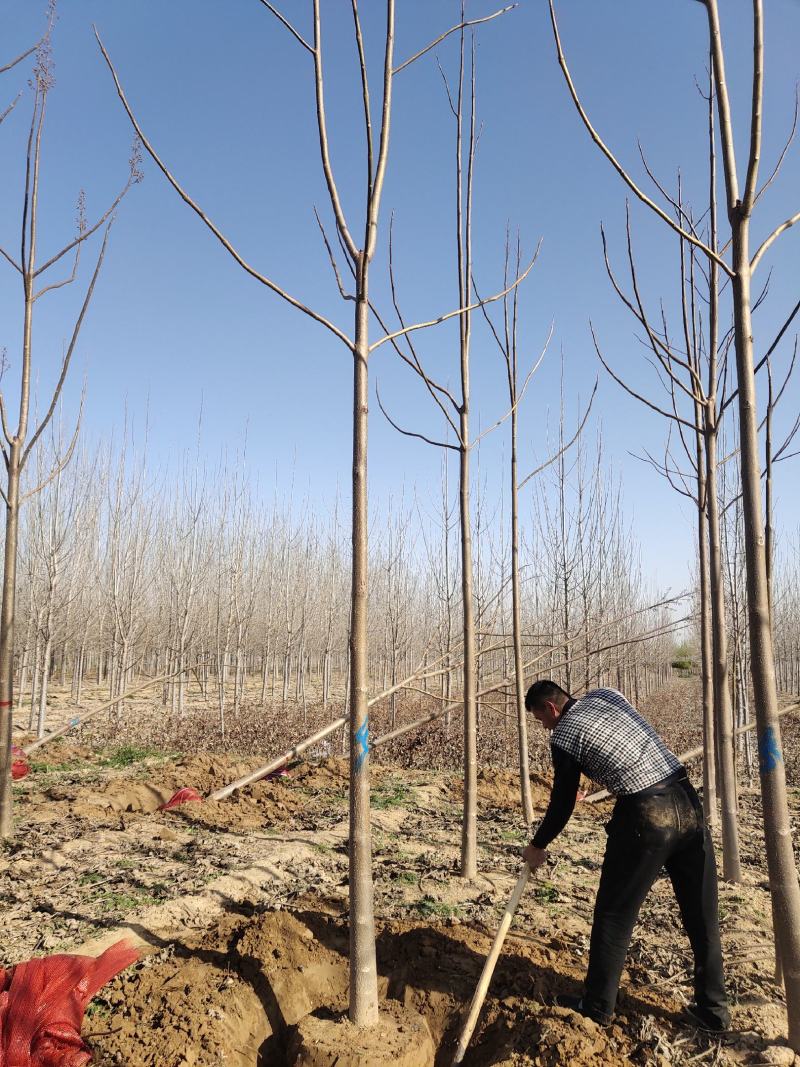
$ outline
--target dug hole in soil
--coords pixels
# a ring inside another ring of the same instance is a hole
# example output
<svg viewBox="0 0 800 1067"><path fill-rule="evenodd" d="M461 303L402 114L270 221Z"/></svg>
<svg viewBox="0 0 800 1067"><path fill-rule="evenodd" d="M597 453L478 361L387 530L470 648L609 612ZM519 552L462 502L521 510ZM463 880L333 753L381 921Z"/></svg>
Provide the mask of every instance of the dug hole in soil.
<svg viewBox="0 0 800 1067"><path fill-rule="evenodd" d="M192 943L171 944L118 978L101 993L82 1033L94 1050L97 1063L147 1067L373 1067L390 1063L402 1067L439 1067L450 1063L462 1022L491 942L491 935L462 925L378 922L377 946L382 1021L372 1030L359 1030L347 1021L348 977L348 929L343 919L323 912L277 910L245 918L227 918L215 932ZM543 1006L542 999L556 986L564 992L564 977L549 969L548 952L531 939L516 939L501 956L480 1024L464 1062L469 1067L572 1064L583 1067L637 1063L636 1044L617 1026L606 1031L564 1009ZM573 992L580 987L576 972Z"/></svg>

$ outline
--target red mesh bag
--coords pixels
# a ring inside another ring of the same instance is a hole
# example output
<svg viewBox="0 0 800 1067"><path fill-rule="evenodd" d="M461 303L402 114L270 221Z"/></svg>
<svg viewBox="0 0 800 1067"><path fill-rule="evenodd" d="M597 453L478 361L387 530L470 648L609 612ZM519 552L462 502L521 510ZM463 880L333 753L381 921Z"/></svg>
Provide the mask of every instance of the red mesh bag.
<svg viewBox="0 0 800 1067"><path fill-rule="evenodd" d="M13 780L17 780L26 776L30 771L30 767L28 763L27 756L24 750L13 744L11 748L12 758L12 767L11 771Z"/></svg>
<svg viewBox="0 0 800 1067"><path fill-rule="evenodd" d="M201 802L203 798L193 787L185 787L180 789L164 804L158 807L158 811L167 811L188 802Z"/></svg>
<svg viewBox="0 0 800 1067"><path fill-rule="evenodd" d="M127 941L119 941L97 958L75 955L57 955L29 960L7 970L0 969L0 1067L83 1067L91 1061L92 1054L79 1035L86 1006L98 990L120 971L138 959L138 953Z"/></svg>

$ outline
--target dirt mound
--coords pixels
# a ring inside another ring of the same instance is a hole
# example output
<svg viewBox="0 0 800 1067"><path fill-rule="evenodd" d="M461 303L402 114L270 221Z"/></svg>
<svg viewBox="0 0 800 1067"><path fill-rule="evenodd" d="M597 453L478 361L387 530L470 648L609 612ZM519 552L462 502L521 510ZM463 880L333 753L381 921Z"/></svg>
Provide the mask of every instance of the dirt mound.
<svg viewBox="0 0 800 1067"><path fill-rule="evenodd" d="M298 1026L290 1045L287 1061L295 1067L355 1067L389 1065L396 1067L433 1067L435 1050L428 1026L423 1017L394 1001L384 1001L377 1025L367 1028L355 1027L345 1015L311 1014L305 1017Z"/></svg>
<svg viewBox="0 0 800 1067"><path fill-rule="evenodd" d="M256 1064L284 1065L290 1028L322 1004L341 1011L346 1007L347 973L345 957L319 943L310 928L292 914L278 910L248 922L227 919L217 931L193 944L180 945L149 960L137 971L124 975L108 989L101 1005L102 1023L84 1026L84 1037L100 1054L100 1063L123 1063L131 1067L252 1067Z"/></svg>
<svg viewBox="0 0 800 1067"><path fill-rule="evenodd" d="M124 1064L128 1067L197 1067L224 1064L228 1067L251 1067L259 1061L259 1050L272 1032L263 1005L252 985L228 966L223 955L216 959L170 959L152 963L97 1000L92 1015L83 1026L83 1037L99 1055L100 1064Z"/></svg>
<svg viewBox="0 0 800 1067"><path fill-rule="evenodd" d="M248 919L228 917L217 930L196 942L173 946L111 983L84 1029L84 1037L95 1048L100 1064L124 1063L129 1067L255 1067L282 1067L312 1060L296 1060L308 1028L298 1037L297 1025L314 1013L321 1018L343 1015L347 1006L349 937L344 921L318 911L289 912L270 911ZM536 939L510 942L498 965L484 1012L465 1062L470 1067L527 1064L548 1067L569 1062L577 1067L618 1066L632 1062L633 1043L619 1026L606 1031L564 1009L541 1007L549 993L578 990L578 974L567 978L552 967L553 950ZM436 1048L435 1064L449 1063L460 1029L462 1014L474 990L490 941L489 935L468 926L403 922L380 922L377 945L379 988L384 1011L412 1011L422 1016ZM341 1026L344 1055L347 1026Z"/></svg>
<svg viewBox="0 0 800 1067"><path fill-rule="evenodd" d="M499 809L506 811L521 810L521 798L518 774L494 768L484 768L478 771L478 797L479 807L486 809ZM534 807L543 809L547 805L550 794L550 782L546 777L536 774L531 774L531 790ZM463 779L457 778L453 780L452 791L453 799L463 800Z"/></svg>
<svg viewBox="0 0 800 1067"><path fill-rule="evenodd" d="M78 815L97 807L114 812L134 812L149 814L154 812L167 801L174 791L170 785L158 785L147 782L138 782L125 779L117 779L109 782L100 790L85 793L73 806L73 813Z"/></svg>
<svg viewBox="0 0 800 1067"><path fill-rule="evenodd" d="M182 787L192 787L205 796L254 770L252 761L245 763L223 755L200 754L173 761L149 761L136 766L89 791L74 783L52 786L45 791L48 800L65 804L70 815L102 824L113 816L125 813L152 815ZM319 764L299 764L286 775L267 778L237 791L222 801L182 806L170 814L209 829L253 829L282 823L313 801L326 797L331 801L345 803L348 777L346 760L332 759Z"/></svg>

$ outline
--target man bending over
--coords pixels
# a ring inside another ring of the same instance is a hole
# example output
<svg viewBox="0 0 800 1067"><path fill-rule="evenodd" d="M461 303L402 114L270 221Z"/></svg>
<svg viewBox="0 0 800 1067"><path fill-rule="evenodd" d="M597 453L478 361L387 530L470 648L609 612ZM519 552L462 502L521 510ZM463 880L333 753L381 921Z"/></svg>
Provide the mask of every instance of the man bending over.
<svg viewBox="0 0 800 1067"><path fill-rule="evenodd" d="M712 1033L726 1030L730 1021L724 985L718 914L717 879L713 848L699 799L680 762L654 730L617 690L593 689L576 701L552 680L533 683L526 696L525 707L550 732L554 777L549 807L531 842L522 855L533 871L547 859L546 848L565 826L574 809L581 772L617 797L610 822L605 826L608 837L595 906L584 996L570 1003L563 997L558 1001L606 1026L614 1013L620 979L632 933L641 905L663 866L667 869L694 956L694 1002L686 1011L693 1024Z"/></svg>

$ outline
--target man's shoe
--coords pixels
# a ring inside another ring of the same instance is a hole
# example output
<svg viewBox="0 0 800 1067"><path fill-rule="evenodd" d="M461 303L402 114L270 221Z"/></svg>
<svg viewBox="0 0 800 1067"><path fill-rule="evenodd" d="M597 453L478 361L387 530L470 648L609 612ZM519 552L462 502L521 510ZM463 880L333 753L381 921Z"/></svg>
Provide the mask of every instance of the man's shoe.
<svg viewBox="0 0 800 1067"><path fill-rule="evenodd" d="M706 1033L720 1035L728 1032L730 1025L730 1018L727 1012L717 1013L710 1009L693 1003L687 1006L683 1011L683 1016L690 1025Z"/></svg>
<svg viewBox="0 0 800 1067"><path fill-rule="evenodd" d="M560 994L553 997L552 1002L555 1006L566 1008L594 1021L598 1025L602 1027L607 1027L611 1022L611 1017L596 1013L584 1005L583 998L564 994Z"/></svg>

